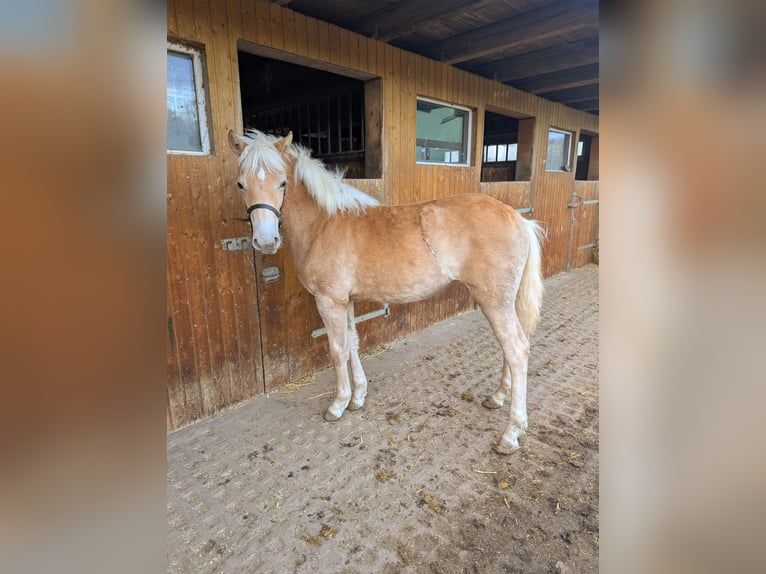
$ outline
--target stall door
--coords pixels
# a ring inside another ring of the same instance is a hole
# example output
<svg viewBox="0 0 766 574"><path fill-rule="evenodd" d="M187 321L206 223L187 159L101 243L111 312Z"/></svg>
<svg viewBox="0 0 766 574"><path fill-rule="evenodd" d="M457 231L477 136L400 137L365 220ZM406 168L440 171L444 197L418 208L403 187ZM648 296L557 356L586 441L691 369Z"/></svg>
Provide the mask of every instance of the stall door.
<svg viewBox="0 0 766 574"><path fill-rule="evenodd" d="M599 191L599 181L575 181L574 192L568 205L568 210L570 214L570 231L568 245L567 270L579 267L591 261L593 256L593 251L597 245L598 235Z"/></svg>

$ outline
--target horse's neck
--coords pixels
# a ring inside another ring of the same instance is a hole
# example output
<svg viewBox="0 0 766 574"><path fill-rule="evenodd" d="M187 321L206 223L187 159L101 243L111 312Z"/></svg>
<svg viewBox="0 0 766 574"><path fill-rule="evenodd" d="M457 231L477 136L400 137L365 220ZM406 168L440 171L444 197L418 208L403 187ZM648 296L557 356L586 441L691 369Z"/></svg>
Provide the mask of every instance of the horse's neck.
<svg viewBox="0 0 766 574"><path fill-rule="evenodd" d="M299 261L308 250L313 242L315 231L324 219L329 216L322 210L308 193L303 183L293 182L289 185L283 211L283 232L289 244L294 257Z"/></svg>

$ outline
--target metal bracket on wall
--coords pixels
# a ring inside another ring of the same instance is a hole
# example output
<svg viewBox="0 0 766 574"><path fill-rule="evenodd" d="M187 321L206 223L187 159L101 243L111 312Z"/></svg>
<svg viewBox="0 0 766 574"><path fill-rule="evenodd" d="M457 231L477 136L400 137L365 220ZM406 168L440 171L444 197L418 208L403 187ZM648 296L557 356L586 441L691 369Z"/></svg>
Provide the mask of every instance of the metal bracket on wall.
<svg viewBox="0 0 766 574"><path fill-rule="evenodd" d="M383 308L358 316L354 318L354 322L358 323L381 316L387 317L391 315L390 308L388 304L384 304ZM328 330L324 327L319 329L314 330L311 334L311 338L316 338L326 334Z"/></svg>
<svg viewBox="0 0 766 574"><path fill-rule="evenodd" d="M249 249L251 247L250 238L248 237L239 237L237 238L233 238L225 239L221 240L221 244L223 251L236 251Z"/></svg>
<svg viewBox="0 0 766 574"><path fill-rule="evenodd" d="M268 283L279 281L280 277L280 271L278 267L271 266L266 268L262 272L263 282L267 284Z"/></svg>

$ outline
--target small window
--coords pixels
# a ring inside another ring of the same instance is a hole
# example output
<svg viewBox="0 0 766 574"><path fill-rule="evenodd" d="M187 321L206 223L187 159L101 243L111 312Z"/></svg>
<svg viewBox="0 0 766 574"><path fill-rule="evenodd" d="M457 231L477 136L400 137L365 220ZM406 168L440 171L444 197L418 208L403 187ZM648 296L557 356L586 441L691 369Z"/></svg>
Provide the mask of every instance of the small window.
<svg viewBox="0 0 766 574"><path fill-rule="evenodd" d="M429 100L418 98L417 103L416 128L416 163L460 165L468 165L470 161L469 152L469 147L471 124L471 114L469 109Z"/></svg>
<svg viewBox="0 0 766 574"><path fill-rule="evenodd" d="M518 143L511 143L509 144L489 145L485 145L483 149L483 161L486 163L501 162L507 162L517 161L518 147Z"/></svg>
<svg viewBox="0 0 766 574"><path fill-rule="evenodd" d="M202 77L202 50L172 43L167 50L167 148L170 153L182 153L196 155L206 155L210 153L209 138L206 117L206 108Z"/></svg>
<svg viewBox="0 0 766 574"><path fill-rule="evenodd" d="M550 128L548 136L548 146L546 164L546 171L571 171L570 163L571 151L572 134L561 130Z"/></svg>

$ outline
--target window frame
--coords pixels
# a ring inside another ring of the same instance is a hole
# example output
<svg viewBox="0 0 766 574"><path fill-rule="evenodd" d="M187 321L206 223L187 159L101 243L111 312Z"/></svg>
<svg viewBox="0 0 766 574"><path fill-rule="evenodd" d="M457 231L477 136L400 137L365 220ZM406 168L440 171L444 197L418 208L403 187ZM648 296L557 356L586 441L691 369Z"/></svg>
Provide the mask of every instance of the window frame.
<svg viewBox="0 0 766 574"><path fill-rule="evenodd" d="M173 149L168 147L170 142L166 142L166 149L168 154L179 155L207 156L213 153L211 142L206 91L205 88L207 84L203 59L205 54L203 45L198 47L170 40L167 43L166 58L172 52L183 55L191 56L194 79L198 124L201 146L202 150Z"/></svg>
<svg viewBox="0 0 766 574"><path fill-rule="evenodd" d="M429 165L459 167L471 167L472 157L471 151L473 138L473 117L474 111L468 107L423 96L416 96L416 122L415 126L416 138L416 165ZM450 162L422 161L418 159L417 148L417 103L421 101L451 108L467 113L467 125L465 129L465 140L463 143L465 147L465 162Z"/></svg>
<svg viewBox="0 0 766 574"><path fill-rule="evenodd" d="M518 161L518 142L508 143L506 140L506 143L495 143L483 145L482 159L482 163L490 164L497 163L512 163ZM503 160L497 159L500 155L498 150L501 145L506 147L505 159ZM495 148L495 158L490 160L489 156L489 148ZM513 149L514 155L514 159L508 159Z"/></svg>
<svg viewBox="0 0 766 574"><path fill-rule="evenodd" d="M549 127L546 151L546 172L572 172L572 142L574 138L574 132L569 131L562 129L553 127ZM549 158L548 153L550 145L550 134L553 132L561 134L568 138L565 152L566 156L564 166L556 169L552 169L548 167Z"/></svg>

